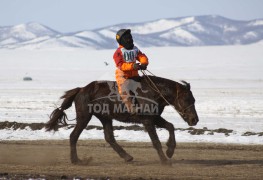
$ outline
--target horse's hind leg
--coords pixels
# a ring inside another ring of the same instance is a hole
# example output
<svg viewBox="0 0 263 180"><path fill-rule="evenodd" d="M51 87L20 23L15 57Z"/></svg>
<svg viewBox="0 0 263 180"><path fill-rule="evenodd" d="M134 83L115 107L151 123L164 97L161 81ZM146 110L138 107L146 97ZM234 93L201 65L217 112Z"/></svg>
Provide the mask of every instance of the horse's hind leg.
<svg viewBox="0 0 263 180"><path fill-rule="evenodd" d="M170 159L173 156L176 145L176 143L174 131L175 130L173 124L172 124L168 122L160 116L159 117L155 119L155 122L154 120L156 126L160 128L164 128L168 130L169 134L169 138L166 144L168 148L166 152L166 154Z"/></svg>
<svg viewBox="0 0 263 180"><path fill-rule="evenodd" d="M100 119L103 125L104 131L105 139L111 146L119 155L122 158L127 162L132 161L133 159L133 157L128 154L116 141L114 137L112 122L112 120L110 119L105 120Z"/></svg>
<svg viewBox="0 0 263 180"><path fill-rule="evenodd" d="M70 149L71 161L74 165L75 164L81 161L78 158L77 151L76 147L78 139L84 128L86 128L87 125L91 118L92 114L87 113L77 112L77 123L74 129L70 135Z"/></svg>

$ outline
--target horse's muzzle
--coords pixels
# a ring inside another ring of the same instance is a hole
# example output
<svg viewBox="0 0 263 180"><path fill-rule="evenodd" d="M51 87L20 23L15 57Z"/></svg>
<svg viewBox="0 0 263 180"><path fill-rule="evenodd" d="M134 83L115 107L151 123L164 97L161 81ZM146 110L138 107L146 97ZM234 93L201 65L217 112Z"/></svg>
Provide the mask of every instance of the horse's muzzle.
<svg viewBox="0 0 263 180"><path fill-rule="evenodd" d="M196 118L191 119L188 123L189 126L194 126L198 123L199 119L198 117Z"/></svg>

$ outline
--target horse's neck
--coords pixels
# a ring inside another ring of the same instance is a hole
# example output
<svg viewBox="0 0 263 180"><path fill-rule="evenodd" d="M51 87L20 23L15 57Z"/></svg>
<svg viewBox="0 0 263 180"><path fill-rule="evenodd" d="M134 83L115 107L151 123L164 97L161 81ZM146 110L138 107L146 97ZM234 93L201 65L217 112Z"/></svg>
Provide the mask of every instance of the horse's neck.
<svg viewBox="0 0 263 180"><path fill-rule="evenodd" d="M155 88L154 86L158 87L157 88L156 91L157 93L161 93L167 100L172 101L175 95L176 90L176 86L177 82L167 79L155 76L149 76L149 77L152 81L155 84L153 85L154 84L150 85ZM147 78L146 76L145 78Z"/></svg>
<svg viewBox="0 0 263 180"><path fill-rule="evenodd" d="M151 77L153 81L160 89L161 90L166 90L167 88L171 89L172 88L176 88L176 84L178 84L174 81L167 79L155 76L153 76Z"/></svg>

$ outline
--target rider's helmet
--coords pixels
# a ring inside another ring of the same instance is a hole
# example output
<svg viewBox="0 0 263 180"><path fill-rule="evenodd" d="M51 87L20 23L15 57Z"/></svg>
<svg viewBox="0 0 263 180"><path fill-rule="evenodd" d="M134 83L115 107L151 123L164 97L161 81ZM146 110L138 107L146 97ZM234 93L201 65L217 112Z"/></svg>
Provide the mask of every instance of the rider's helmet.
<svg viewBox="0 0 263 180"><path fill-rule="evenodd" d="M120 29L116 34L116 41L125 48L128 49L133 49L134 46L133 42L133 38L131 34L131 30L129 29Z"/></svg>
<svg viewBox="0 0 263 180"><path fill-rule="evenodd" d="M116 34L116 40L120 45L120 41L123 35L127 33L131 34L131 30L129 29L120 29Z"/></svg>

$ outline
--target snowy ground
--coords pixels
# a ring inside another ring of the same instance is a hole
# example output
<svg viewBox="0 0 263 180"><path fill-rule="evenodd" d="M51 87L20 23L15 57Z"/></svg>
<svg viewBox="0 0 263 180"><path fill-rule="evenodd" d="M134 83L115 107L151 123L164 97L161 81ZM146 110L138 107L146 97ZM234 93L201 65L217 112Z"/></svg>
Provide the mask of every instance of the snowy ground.
<svg viewBox="0 0 263 180"><path fill-rule="evenodd" d="M208 142L254 144L263 144L263 136L254 135L250 136L241 136L247 132L259 133L263 131L263 44L253 44L255 45L241 46L199 47L171 47L142 49L148 56L150 60L149 70L156 75L172 79L176 81L183 79L191 83L193 93L196 100L196 108L200 119L198 124L195 128L203 128L214 129L223 128L233 130L228 136L221 133L197 135L192 135L185 131L176 130L177 142ZM65 90L83 86L94 80L114 80L114 74L115 68L112 57L114 50L106 50L100 51L80 49L58 50L0 50L0 122L8 121L25 122L48 122L48 116L54 108L61 104L59 98ZM72 129L60 129L56 134L45 132L45 130L33 131L29 128L21 130L4 129L0 131L0 140L48 139L68 139ZM145 132L139 131L117 130L115 134L118 140L138 141L151 141ZM163 113L163 117L174 124L176 128L187 128L187 125L171 107L167 107ZM93 129L84 131L81 135L80 139L103 139L103 131ZM168 134L165 130L158 130L161 141L166 141ZM74 107L66 111L70 120L75 118ZM90 124L95 125L101 125L94 116ZM22 81L25 76L33 77L33 81ZM113 125L130 125L117 122ZM109 62L108 67L103 62Z"/></svg>

